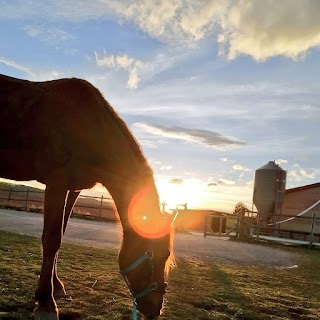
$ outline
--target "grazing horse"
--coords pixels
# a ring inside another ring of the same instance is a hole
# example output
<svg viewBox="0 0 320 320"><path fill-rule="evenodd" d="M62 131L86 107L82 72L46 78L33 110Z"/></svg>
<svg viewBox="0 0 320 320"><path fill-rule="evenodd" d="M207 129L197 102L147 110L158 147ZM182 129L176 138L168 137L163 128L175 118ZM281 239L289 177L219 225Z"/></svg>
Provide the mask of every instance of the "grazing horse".
<svg viewBox="0 0 320 320"><path fill-rule="evenodd" d="M44 205L44 225L42 238L43 258L39 280L35 295L36 306L34 310L35 320L54 320L59 319L55 298L66 294L64 286L58 275L57 269L58 251L74 204L81 190L90 188L100 181L108 190L114 199L123 232L123 240L119 255L119 267L131 293L135 307L149 319L157 318L161 311L166 284L164 279L172 261L172 246L170 232L171 220L162 216L159 207L159 200L154 181L153 174L138 144L127 127L97 89L86 81L74 78L42 82L33 82L0 75L0 177L17 180L36 180L46 185Z"/></svg>

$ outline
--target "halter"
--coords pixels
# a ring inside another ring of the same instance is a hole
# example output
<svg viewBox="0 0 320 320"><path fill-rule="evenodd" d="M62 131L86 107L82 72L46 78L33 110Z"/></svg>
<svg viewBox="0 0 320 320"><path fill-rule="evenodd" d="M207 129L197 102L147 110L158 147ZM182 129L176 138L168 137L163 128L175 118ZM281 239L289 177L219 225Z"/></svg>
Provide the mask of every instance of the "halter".
<svg viewBox="0 0 320 320"><path fill-rule="evenodd" d="M151 292L156 291L164 294L165 292L166 283L160 284L157 283L155 279L154 269L153 252L151 251L147 251L139 258L126 268L121 270L120 269L120 273L123 277L126 283L131 295L131 297L133 301L132 320L137 320L137 300L147 295ZM135 269L145 261L147 261L151 269L152 273L152 277L153 281L152 282L148 287L137 293L134 293L132 288L126 275Z"/></svg>

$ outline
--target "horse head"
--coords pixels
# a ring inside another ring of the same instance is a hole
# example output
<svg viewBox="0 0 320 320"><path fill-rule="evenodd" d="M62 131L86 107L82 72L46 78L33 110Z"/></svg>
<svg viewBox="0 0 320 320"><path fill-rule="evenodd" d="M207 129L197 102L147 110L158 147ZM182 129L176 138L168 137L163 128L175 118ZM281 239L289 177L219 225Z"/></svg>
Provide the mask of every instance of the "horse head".
<svg viewBox="0 0 320 320"><path fill-rule="evenodd" d="M129 224L123 231L123 241L119 256L119 262L120 272L123 276L131 293L135 308L141 312L149 319L156 319L160 314L167 285L165 279L173 262L171 226L172 218L160 213L160 209L154 210L158 205L152 204L151 197L146 196L146 191L138 193L131 201L128 212Z"/></svg>

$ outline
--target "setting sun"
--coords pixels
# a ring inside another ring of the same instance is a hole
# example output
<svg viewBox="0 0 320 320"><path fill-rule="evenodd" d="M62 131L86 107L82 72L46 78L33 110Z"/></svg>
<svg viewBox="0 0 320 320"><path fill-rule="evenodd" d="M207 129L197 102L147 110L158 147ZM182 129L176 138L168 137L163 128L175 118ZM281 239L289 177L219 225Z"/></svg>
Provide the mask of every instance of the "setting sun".
<svg viewBox="0 0 320 320"><path fill-rule="evenodd" d="M195 179L191 179L183 181L178 179L173 179L169 180L165 178L156 178L156 184L159 194L161 202L165 202L166 206L165 205L166 210L174 209L178 206L186 204L192 207L203 207L205 204L205 186L203 182L199 180Z"/></svg>

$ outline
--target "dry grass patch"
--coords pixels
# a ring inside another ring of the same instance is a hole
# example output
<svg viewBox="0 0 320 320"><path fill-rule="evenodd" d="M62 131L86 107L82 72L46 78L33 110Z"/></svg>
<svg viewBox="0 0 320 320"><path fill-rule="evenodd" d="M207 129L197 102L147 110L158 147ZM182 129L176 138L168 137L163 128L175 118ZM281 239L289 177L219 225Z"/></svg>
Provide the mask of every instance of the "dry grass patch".
<svg viewBox="0 0 320 320"><path fill-rule="evenodd" d="M304 257L302 264L298 268L284 269L268 267L256 267L209 263L200 261L179 260L177 268L171 273L169 291L166 297L167 301L161 319L165 320L248 319L256 320L279 319L297 319L304 320L311 319L320 320L320 252L315 250L291 249L302 253ZM118 273L117 252L80 246L64 244L60 254L59 272L69 294L73 297L72 301L59 301L60 320L103 320L120 320L130 319L131 309L131 302L126 286ZM25 320L32 319L33 295L37 281L41 263L41 251L39 239L7 232L0 231L0 319L6 320L21 319Z"/></svg>

